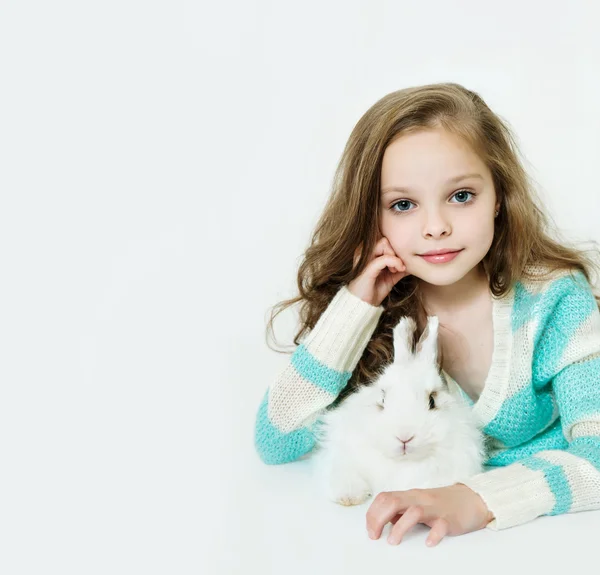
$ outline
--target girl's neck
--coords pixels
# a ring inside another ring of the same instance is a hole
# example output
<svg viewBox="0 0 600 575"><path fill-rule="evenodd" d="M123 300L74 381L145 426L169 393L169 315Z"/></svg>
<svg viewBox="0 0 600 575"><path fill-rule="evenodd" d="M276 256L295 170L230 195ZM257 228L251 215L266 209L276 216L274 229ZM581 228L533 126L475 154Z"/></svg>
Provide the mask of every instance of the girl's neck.
<svg viewBox="0 0 600 575"><path fill-rule="evenodd" d="M457 312L467 307L482 297L489 297L489 278L481 263L466 275L455 283L450 285L438 286L422 281L420 283L423 303L429 315L436 315L441 312L452 313Z"/></svg>

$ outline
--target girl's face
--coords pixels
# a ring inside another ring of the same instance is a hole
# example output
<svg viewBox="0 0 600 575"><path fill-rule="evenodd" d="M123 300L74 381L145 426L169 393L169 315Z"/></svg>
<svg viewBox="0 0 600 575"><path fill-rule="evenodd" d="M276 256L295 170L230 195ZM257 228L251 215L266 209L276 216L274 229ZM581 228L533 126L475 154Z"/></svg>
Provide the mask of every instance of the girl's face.
<svg viewBox="0 0 600 575"><path fill-rule="evenodd" d="M441 128L403 135L389 145L384 152L381 174L380 204L380 231L389 241L397 256L404 261L408 273L434 285L450 285L464 277L480 263L491 246L494 230L494 212L498 208L491 172L465 141ZM454 255L426 257L429 251L454 250Z"/></svg>

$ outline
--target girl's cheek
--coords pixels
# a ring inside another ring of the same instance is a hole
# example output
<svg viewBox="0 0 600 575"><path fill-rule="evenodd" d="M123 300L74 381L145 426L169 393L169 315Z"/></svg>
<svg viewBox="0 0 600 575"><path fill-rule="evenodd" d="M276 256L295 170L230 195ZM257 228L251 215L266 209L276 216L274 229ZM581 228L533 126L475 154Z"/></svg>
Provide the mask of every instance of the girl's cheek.
<svg viewBox="0 0 600 575"><path fill-rule="evenodd" d="M410 244L403 238L399 239L392 239L390 242L395 253L398 257L402 258L410 255L412 252L410 248Z"/></svg>

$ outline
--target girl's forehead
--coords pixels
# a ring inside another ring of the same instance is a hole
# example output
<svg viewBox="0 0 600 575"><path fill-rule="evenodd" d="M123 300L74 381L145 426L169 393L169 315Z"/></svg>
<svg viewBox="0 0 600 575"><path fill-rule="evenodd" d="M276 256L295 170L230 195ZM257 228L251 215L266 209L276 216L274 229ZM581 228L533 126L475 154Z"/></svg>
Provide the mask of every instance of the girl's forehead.
<svg viewBox="0 0 600 575"><path fill-rule="evenodd" d="M384 184L391 185L408 185L411 181L405 181L392 182L393 179L400 179L421 178L430 176L433 169L436 177L450 178L473 172L486 172L486 166L484 162L470 145L461 138L448 132L434 131L407 133L391 143L385 150L382 162L382 180L390 179Z"/></svg>
<svg viewBox="0 0 600 575"><path fill-rule="evenodd" d="M387 166L382 167L381 175L380 192L382 196L393 192L412 193L426 192L438 189L442 191L454 185L472 183L491 183L492 175L488 168L482 163L458 161L454 162L447 157L442 159L438 162L430 157L426 159L418 158L411 164L406 164L404 157L398 164L391 163Z"/></svg>

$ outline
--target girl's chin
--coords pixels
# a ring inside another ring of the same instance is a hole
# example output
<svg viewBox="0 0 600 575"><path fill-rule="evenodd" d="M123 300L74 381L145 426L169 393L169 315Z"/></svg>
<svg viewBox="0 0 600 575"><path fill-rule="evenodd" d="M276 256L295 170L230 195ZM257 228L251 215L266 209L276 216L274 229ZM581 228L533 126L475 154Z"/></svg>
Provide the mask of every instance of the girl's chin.
<svg viewBox="0 0 600 575"><path fill-rule="evenodd" d="M451 267L446 265L434 264L440 267L437 269L425 269L421 266L417 269L410 270L410 273L422 281L430 284L439 286L452 285L464 277L467 272L460 267ZM430 268L434 267L432 264Z"/></svg>

